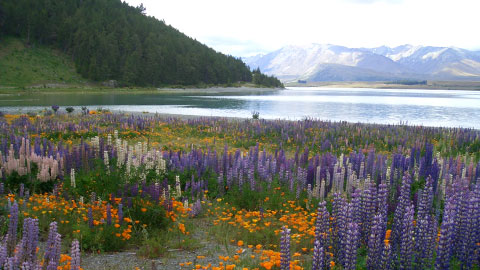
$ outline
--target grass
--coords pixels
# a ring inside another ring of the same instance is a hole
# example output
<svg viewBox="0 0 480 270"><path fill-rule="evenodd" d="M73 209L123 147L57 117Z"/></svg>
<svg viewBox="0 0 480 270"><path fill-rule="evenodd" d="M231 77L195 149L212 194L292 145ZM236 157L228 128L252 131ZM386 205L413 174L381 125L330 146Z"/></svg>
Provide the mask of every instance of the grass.
<svg viewBox="0 0 480 270"><path fill-rule="evenodd" d="M74 64L72 60L62 53L44 46L35 44L35 45L26 46L22 40L16 38L8 37L0 42L0 78L0 86L9 87L27 87L32 86L43 87L50 83L61 84L82 84L86 82L75 70Z"/></svg>
<svg viewBox="0 0 480 270"><path fill-rule="evenodd" d="M130 87L112 88L103 86L99 83L92 82L85 79L76 72L75 65L71 57L58 50L53 49L47 46L36 44L26 45L24 41L18 38L12 37L6 37L0 40L0 94L5 94L23 92L27 92L36 93L37 92L54 94L59 92L66 93L90 92L95 93L99 92L118 93L147 93L158 92L159 88L153 87ZM169 94L179 92L196 92L200 89L210 89L210 91L218 91L218 88L226 88L230 89L241 88L249 88L258 90L265 89L272 89L250 83L240 82L220 85L201 84L187 86L183 85L164 85L160 87L162 93Z"/></svg>

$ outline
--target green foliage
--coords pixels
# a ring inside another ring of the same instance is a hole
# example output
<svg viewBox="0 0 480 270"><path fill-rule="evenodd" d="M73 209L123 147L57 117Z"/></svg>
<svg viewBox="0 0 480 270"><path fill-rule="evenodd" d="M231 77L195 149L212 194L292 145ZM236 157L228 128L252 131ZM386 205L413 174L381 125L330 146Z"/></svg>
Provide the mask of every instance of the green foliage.
<svg viewBox="0 0 480 270"><path fill-rule="evenodd" d="M264 74L263 75L258 67L257 69L253 71L252 76L253 76L252 81L255 84L267 87L284 88L284 86L276 77L272 76L268 76Z"/></svg>
<svg viewBox="0 0 480 270"><path fill-rule="evenodd" d="M92 191L96 192L97 195L103 198L107 198L108 195L115 192L121 188L122 188L125 183L124 178L125 174L124 170L116 170L110 173L103 173L107 170L104 165L100 159L95 161L95 166L92 170L88 171L82 170L76 173L76 188L72 189L70 185L70 177L65 178L64 188L68 191L76 195L87 197L91 194ZM116 162L114 159L110 162Z"/></svg>
<svg viewBox="0 0 480 270"><path fill-rule="evenodd" d="M25 190L30 190L31 194L32 192L41 193L50 192L53 190L54 184L58 181L52 180L44 182L37 180L36 176L38 171L37 165L32 163L31 173L24 175L19 175L18 172L14 171L9 175L5 179L3 182L5 186L5 189L14 192L18 192L21 184L25 184L24 185Z"/></svg>
<svg viewBox="0 0 480 270"><path fill-rule="evenodd" d="M89 251L118 251L124 249L128 243L115 235L117 231L113 225L106 225L98 226L90 229L86 223L79 223L74 226L74 229L80 230L80 235L79 239L82 250Z"/></svg>
<svg viewBox="0 0 480 270"><path fill-rule="evenodd" d="M137 253L139 256L152 259L167 256L168 249L195 250L201 248L202 246L198 239L181 234L179 231L164 231L161 233L157 234L153 237L148 237L148 235L145 235L145 239L139 249Z"/></svg>
<svg viewBox="0 0 480 270"><path fill-rule="evenodd" d="M257 111L253 111L252 114L252 118L256 120L256 119L260 119L259 118L260 113Z"/></svg>
<svg viewBox="0 0 480 270"><path fill-rule="evenodd" d="M39 44L35 46L26 46L21 40L14 38L0 39L0 75L0 86L21 87L35 85L40 88L47 87L47 83L80 83L84 81L79 74L76 73L72 60L60 52Z"/></svg>
<svg viewBox="0 0 480 270"><path fill-rule="evenodd" d="M67 113L72 113L74 110L74 108L72 107L67 107L66 109Z"/></svg>
<svg viewBox="0 0 480 270"><path fill-rule="evenodd" d="M77 72L84 77L95 81L116 80L122 85L151 86L171 85L228 84L252 81L252 73L241 59L220 53L183 34L176 29L152 17L145 16L143 8L135 8L119 0L69 0L65 1L35 0L2 0L1 7L6 13L4 27L0 29L3 34L16 36L24 38L27 46L37 43L51 45L71 55L74 61ZM275 78L256 73L255 83L265 86L279 86Z"/></svg>
<svg viewBox="0 0 480 270"><path fill-rule="evenodd" d="M426 85L427 83L427 81L425 80L398 80L396 81L387 82L384 84L393 84L410 85Z"/></svg>
<svg viewBox="0 0 480 270"><path fill-rule="evenodd" d="M149 258L157 258L165 256L166 253L168 249L166 245L165 246L166 239L165 234L161 234L152 238L147 238L143 244L138 251L138 255L142 257Z"/></svg>
<svg viewBox="0 0 480 270"><path fill-rule="evenodd" d="M291 192L280 186L277 180L268 185L262 182L262 185L257 186L255 190L250 189L250 183L245 183L242 189L237 186L229 188L224 196L225 201L240 209L253 210L259 210L260 208L267 209L276 209L286 201L289 200L296 200L295 195ZM306 192L302 192L299 198L299 202L306 198Z"/></svg>
<svg viewBox="0 0 480 270"><path fill-rule="evenodd" d="M128 212L132 220L138 220L147 225L147 228L164 229L170 224L170 220L166 218L166 210L161 206L157 205L153 205L149 203L145 203L136 197L133 206Z"/></svg>

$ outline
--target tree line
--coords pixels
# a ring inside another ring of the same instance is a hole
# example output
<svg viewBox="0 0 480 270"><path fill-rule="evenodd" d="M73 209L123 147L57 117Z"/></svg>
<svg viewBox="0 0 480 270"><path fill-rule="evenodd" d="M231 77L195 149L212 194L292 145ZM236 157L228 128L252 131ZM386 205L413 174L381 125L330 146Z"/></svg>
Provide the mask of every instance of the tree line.
<svg viewBox="0 0 480 270"><path fill-rule="evenodd" d="M240 82L253 82L266 86L277 86L282 84L277 79L260 74L261 80L254 80L256 76L241 59L220 53L185 35L163 21L145 15L143 6L133 7L119 0L1 0L0 5L0 34L22 37L29 46L38 43L53 46L70 55L74 61L77 71L84 77L95 81L116 80L125 85L145 86L215 84L226 84Z"/></svg>

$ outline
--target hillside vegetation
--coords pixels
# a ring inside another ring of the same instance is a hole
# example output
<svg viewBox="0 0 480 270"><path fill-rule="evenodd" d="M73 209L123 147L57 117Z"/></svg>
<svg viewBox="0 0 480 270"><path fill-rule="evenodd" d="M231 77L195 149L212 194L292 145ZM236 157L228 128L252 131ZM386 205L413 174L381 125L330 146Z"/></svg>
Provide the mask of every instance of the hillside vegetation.
<svg viewBox="0 0 480 270"><path fill-rule="evenodd" d="M226 84L240 82L252 82L253 76L249 68L239 59L219 53L182 33L162 21L146 16L144 7L132 7L118 0L69 0L63 1L41 0L3 0L0 4L0 34L24 38L27 47L40 44L54 47L72 57L77 72L85 78L95 81L116 80L123 85L145 86L213 84ZM266 76L267 80L261 80L264 86L282 86L276 78Z"/></svg>
<svg viewBox="0 0 480 270"><path fill-rule="evenodd" d="M56 83L67 83L69 84L84 83L85 81L75 70L73 61L60 52L41 45L26 47L21 40L14 38L1 39L0 46L0 86L7 87L23 87L35 85L41 87L45 84Z"/></svg>

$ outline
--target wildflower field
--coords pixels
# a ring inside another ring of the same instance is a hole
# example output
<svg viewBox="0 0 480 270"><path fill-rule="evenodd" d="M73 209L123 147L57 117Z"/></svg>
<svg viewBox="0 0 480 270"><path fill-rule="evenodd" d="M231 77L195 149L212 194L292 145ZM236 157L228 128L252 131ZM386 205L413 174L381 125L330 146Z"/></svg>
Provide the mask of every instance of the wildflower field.
<svg viewBox="0 0 480 270"><path fill-rule="evenodd" d="M56 111L45 115L0 115L0 269L82 269L81 256L131 250L144 260L174 256L175 251L196 251L197 257L178 262L174 269L480 269L480 131L469 129L325 122L308 119L298 121L234 120L222 118L201 118L183 119L154 115L129 115L100 112L85 114L65 114ZM214 256L197 237L208 235L210 245L222 247L222 254Z"/></svg>

